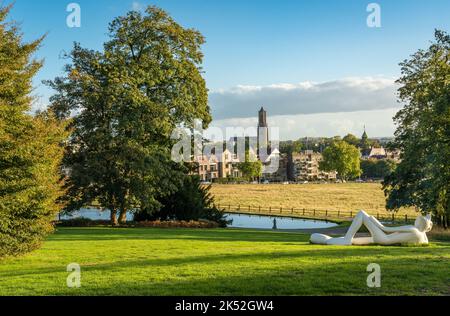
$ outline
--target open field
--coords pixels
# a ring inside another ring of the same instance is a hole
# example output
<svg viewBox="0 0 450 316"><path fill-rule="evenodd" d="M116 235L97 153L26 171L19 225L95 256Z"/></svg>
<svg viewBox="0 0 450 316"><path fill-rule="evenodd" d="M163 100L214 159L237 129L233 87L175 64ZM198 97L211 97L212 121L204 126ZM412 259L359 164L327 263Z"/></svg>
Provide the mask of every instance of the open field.
<svg viewBox="0 0 450 316"><path fill-rule="evenodd" d="M216 203L227 209L230 204L233 211L239 204L242 210L246 211L250 205L252 212L256 212L258 207L265 209L272 208L272 214L279 212L280 208L288 211L294 207L297 214L304 208L307 210L318 210L335 212L339 211L343 213L354 212L362 209L373 215L390 216L393 212L388 212L385 208L385 199L384 194L379 183L347 183L343 184L291 184L287 185L279 184L271 184L267 185L261 184L213 184L211 192L215 197ZM406 214L411 218L417 217L417 212L412 208L406 208L399 211L396 215L401 217Z"/></svg>
<svg viewBox="0 0 450 316"><path fill-rule="evenodd" d="M308 235L286 232L222 229L130 229L94 228L59 228L56 234L50 236L41 249L22 257L3 259L0 263L0 295L284 295L450 295L450 243L433 241L429 247L389 247L375 246L331 247L308 244ZM67 288L66 283L66 265L77 262L81 267L81 288ZM368 274L366 268L369 263L378 263L381 267L381 288L368 288L366 282Z"/></svg>

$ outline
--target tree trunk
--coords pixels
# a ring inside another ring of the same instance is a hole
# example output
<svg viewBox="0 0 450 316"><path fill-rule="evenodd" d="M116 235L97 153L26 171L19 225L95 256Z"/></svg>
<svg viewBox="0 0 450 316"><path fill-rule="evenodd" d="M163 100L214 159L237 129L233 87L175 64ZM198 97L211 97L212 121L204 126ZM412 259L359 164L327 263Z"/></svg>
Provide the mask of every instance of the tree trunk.
<svg viewBox="0 0 450 316"><path fill-rule="evenodd" d="M118 226L117 215L116 217L117 211L115 210L111 210L110 219L112 227L113 226Z"/></svg>
<svg viewBox="0 0 450 316"><path fill-rule="evenodd" d="M127 218L126 220L127 211L126 209L122 209L120 212L119 217L119 223L122 224L126 224Z"/></svg>

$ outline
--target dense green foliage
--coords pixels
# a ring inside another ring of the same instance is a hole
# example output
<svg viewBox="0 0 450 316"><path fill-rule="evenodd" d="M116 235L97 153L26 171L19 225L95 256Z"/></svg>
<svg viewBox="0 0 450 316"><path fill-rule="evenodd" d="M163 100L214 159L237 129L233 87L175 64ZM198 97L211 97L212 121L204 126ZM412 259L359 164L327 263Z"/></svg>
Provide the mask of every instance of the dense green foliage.
<svg viewBox="0 0 450 316"><path fill-rule="evenodd" d="M352 134L346 134L348 135L344 136L343 141L347 142L347 143L356 147L358 147L361 141L359 138Z"/></svg>
<svg viewBox="0 0 450 316"><path fill-rule="evenodd" d="M203 219L213 221L224 227L226 226L227 222L222 211L215 206L213 197L210 192L211 185L205 186L202 185L199 176L186 176L182 184L177 191L169 195L164 196L159 199L162 207L156 210L145 209L135 214L134 220L138 221L149 220L186 220L184 221Z"/></svg>
<svg viewBox="0 0 450 316"><path fill-rule="evenodd" d="M395 115L395 121L398 127L395 133L396 138L393 145L402 151L402 160L394 172L386 178L384 186L387 197L387 208L395 210L402 206L414 206L424 213L432 212L436 220L445 226L450 225L450 59L450 37L446 32L436 31L435 40L427 50L419 50L407 60L401 63L402 77L397 81L401 86L399 90L399 98L406 106Z"/></svg>
<svg viewBox="0 0 450 316"><path fill-rule="evenodd" d="M87 50L76 44L71 54L72 63L66 66L66 78L57 78L48 84L58 92L51 98L52 107L61 119L70 119L72 134L66 150L64 164L71 169L67 182L66 211L76 210L94 202L111 211L111 223L115 225L126 220L126 212L138 209L156 209L162 206L158 198L176 191L183 181L187 170L171 161L170 152L173 142L170 137L174 128L181 125L192 127L195 119L201 119L205 128L211 120L207 99L207 89L201 73L202 54L199 47L205 42L203 36L196 30L182 28L165 12L155 7L148 7L144 14L134 11L113 20L109 28L110 40L105 44L102 52Z"/></svg>
<svg viewBox="0 0 450 316"><path fill-rule="evenodd" d="M323 153L323 159L320 163L320 170L328 172L335 171L338 173L338 177L342 180L346 180L354 178L360 176L361 172L360 165L360 154L359 150L355 146L351 145L344 141L337 140L333 142L330 146L325 149Z"/></svg>
<svg viewBox="0 0 450 316"><path fill-rule="evenodd" d="M62 148L60 144L64 138L64 128L48 113L43 113L34 117L28 114L33 100L30 94L32 90L32 79L43 63L32 59L32 56L41 44L42 38L29 43L22 43L22 36L16 24L12 22L7 23L6 20L10 7L0 9L0 256L20 254L37 248L43 239L53 228L52 223L58 211L58 207L55 202L62 192L59 183L59 168L62 155Z"/></svg>
<svg viewBox="0 0 450 316"><path fill-rule="evenodd" d="M0 265L0 295L236 295L449 295L450 255L450 243L434 241L427 247L369 246L336 246L332 248L309 244L309 234L254 230L207 229L89 228L58 228L57 233L50 236L43 248L25 257L3 260ZM81 288L67 288L66 281L69 274L65 268L70 261L81 265ZM369 274L366 267L375 260L382 268L382 283L380 288L369 288L366 281Z"/></svg>
<svg viewBox="0 0 450 316"><path fill-rule="evenodd" d="M237 166L238 170L242 173L242 177L248 181L252 181L256 179L259 179L262 175L262 170L263 166L261 161L255 157L251 157L250 152L247 150L245 154L245 161L243 162L238 163Z"/></svg>
<svg viewBox="0 0 450 316"><path fill-rule="evenodd" d="M293 153L297 153L301 151L302 149L302 144L300 140L295 140L297 141L281 141L280 143L279 150L281 154L285 154L292 155Z"/></svg>
<svg viewBox="0 0 450 316"><path fill-rule="evenodd" d="M372 179L383 179L389 175L395 170L396 164L394 161L387 159L366 159L361 161L361 165L362 177Z"/></svg>

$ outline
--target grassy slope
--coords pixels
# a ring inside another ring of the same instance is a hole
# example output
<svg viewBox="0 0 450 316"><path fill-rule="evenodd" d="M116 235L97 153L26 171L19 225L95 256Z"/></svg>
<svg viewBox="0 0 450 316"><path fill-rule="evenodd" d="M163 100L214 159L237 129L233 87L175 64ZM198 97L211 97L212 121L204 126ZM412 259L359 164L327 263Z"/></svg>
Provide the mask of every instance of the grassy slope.
<svg viewBox="0 0 450 316"><path fill-rule="evenodd" d="M256 207L261 206L266 208L270 206L275 210L281 207L285 209L296 208L316 209L334 211L355 211L363 209L374 215L378 213L383 214L392 214L385 210L385 199L384 194L379 183L348 183L344 184L292 184L288 185L276 184L265 185L259 184L229 185L213 184L211 192L215 197L216 202L225 207L229 204L236 206L240 204L244 208L249 206ZM400 210L399 214L418 215L413 208Z"/></svg>
<svg viewBox="0 0 450 316"><path fill-rule="evenodd" d="M436 242L427 247L333 247L309 245L307 235L282 232L220 229L214 230L164 229L60 228L56 234L52 235L40 250L20 258L7 258L0 262L0 295L8 295L183 295L299 295L336 294L367 295L384 294L394 295L411 294L415 295L450 294L450 243ZM79 263L82 268L82 286L79 290L66 288L66 265L73 262ZM367 265L373 262L380 264L382 272L382 288L370 290L366 285Z"/></svg>

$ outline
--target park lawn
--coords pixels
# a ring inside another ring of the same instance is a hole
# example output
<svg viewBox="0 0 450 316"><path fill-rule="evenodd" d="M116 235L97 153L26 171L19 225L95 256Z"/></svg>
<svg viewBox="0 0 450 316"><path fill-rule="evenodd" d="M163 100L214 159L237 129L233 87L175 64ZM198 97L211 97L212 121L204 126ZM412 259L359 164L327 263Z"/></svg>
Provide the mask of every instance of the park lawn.
<svg viewBox="0 0 450 316"><path fill-rule="evenodd" d="M287 185L281 184L213 184L211 190L217 204L223 208L228 209L228 204L235 207L239 205L244 211L249 206L255 208L260 207L265 208L272 207L274 214L282 207L285 211L291 208L313 210L311 209L334 211L353 211L364 210L372 215L389 216L393 213L387 211L385 207L386 199L380 183L328 183L324 184L291 184ZM403 208L396 214L401 215L407 215L413 217L418 216L414 208Z"/></svg>
<svg viewBox="0 0 450 316"><path fill-rule="evenodd" d="M436 241L426 247L374 246L348 247L309 245L308 235L288 232L224 229L148 229L126 228L58 228L57 232L49 237L41 249L22 257L0 260L0 295L253 295L450 295L450 243ZM67 288L66 283L66 266L71 263L81 264L81 288ZM378 263L381 267L381 288L368 288L366 282L368 274L367 265L371 263Z"/></svg>

